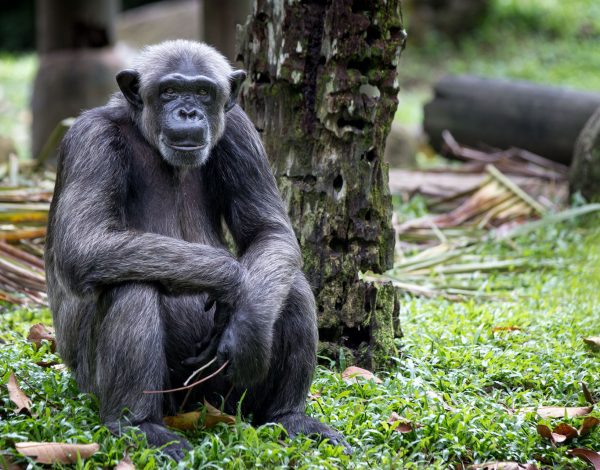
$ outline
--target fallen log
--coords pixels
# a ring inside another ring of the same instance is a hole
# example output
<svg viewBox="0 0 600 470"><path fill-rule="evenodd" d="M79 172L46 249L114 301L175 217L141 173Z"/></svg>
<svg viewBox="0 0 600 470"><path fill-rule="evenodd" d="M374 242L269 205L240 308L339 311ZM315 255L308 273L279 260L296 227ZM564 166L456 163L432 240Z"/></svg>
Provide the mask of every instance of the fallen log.
<svg viewBox="0 0 600 470"><path fill-rule="evenodd" d="M439 81L434 88L434 98L424 108L424 128L433 147L439 151L443 146L442 132L447 129L461 143L471 146L485 145L498 148L518 147L558 162L567 164L571 162L575 143L586 122L600 105L600 94L578 91L523 82L486 79L470 76L448 76Z"/></svg>

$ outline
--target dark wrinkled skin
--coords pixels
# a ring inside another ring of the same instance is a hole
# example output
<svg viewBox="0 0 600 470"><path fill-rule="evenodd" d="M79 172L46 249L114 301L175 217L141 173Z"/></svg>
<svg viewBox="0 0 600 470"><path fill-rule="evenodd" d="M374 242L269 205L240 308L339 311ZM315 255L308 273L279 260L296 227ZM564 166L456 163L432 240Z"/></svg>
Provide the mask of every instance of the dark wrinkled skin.
<svg viewBox="0 0 600 470"><path fill-rule="evenodd" d="M345 446L342 436L305 414L305 401L315 367L317 334L314 297L301 270L300 251L255 128L234 100L246 74L233 70L217 51L197 43L176 40L148 49L134 67L116 76L121 90L106 105L83 113L67 133L61 147L56 187L49 217L46 264L49 297L55 323L59 353L72 370L80 389L98 395L101 418L114 433L133 425L146 434L148 442L179 460L190 447L187 441L162 426L163 413L175 413L186 393L143 394L147 391L180 387L193 370L216 357L217 361L197 378L207 375L228 361L224 372L194 388L188 405L205 399L218 405L226 395L225 411L234 413L243 394L242 413L253 416L253 423L278 422L291 434L315 434ZM234 255L227 250L222 226L226 225L238 249Z"/></svg>

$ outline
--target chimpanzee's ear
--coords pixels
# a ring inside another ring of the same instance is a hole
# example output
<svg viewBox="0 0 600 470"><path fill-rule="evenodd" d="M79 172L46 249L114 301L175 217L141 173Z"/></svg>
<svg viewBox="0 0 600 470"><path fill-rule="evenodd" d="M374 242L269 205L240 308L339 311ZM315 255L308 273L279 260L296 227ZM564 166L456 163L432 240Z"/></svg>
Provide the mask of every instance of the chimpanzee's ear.
<svg viewBox="0 0 600 470"><path fill-rule="evenodd" d="M122 93L130 104L137 108L142 108L143 104L139 91L139 82L140 76L138 72L132 69L127 69L117 73L116 78L117 82Z"/></svg>
<svg viewBox="0 0 600 470"><path fill-rule="evenodd" d="M236 70L229 76L230 86L230 95L228 100L225 106L225 111L230 111L236 103L237 97L241 88L241 86L246 77L246 72L242 70Z"/></svg>

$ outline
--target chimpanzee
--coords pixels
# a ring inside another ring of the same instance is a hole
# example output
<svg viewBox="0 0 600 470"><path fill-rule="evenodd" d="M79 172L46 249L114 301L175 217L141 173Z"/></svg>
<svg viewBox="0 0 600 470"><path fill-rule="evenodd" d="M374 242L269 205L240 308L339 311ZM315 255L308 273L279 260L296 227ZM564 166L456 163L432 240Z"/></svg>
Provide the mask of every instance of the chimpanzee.
<svg viewBox="0 0 600 470"><path fill-rule="evenodd" d="M257 131L235 100L246 73L232 68L221 54L206 44L180 40L147 47L133 67L116 75L120 91L104 106L84 112L68 131L61 145L56 186L49 217L46 256L46 275L59 352L82 390L98 396L101 418L115 433L127 425L141 429L151 445L162 446L174 459L181 459L189 443L162 426L163 413L171 413L182 404L184 394L144 394L181 385L194 369L216 357L208 371L226 363L223 372L191 390L194 403L205 398L233 413L240 399L243 413L253 416L253 423L280 422L289 434L317 434L336 444L346 445L341 435L305 414L305 401L315 366L317 334L314 296L303 274L298 243L287 216ZM237 249L235 256L227 249L227 230Z"/></svg>

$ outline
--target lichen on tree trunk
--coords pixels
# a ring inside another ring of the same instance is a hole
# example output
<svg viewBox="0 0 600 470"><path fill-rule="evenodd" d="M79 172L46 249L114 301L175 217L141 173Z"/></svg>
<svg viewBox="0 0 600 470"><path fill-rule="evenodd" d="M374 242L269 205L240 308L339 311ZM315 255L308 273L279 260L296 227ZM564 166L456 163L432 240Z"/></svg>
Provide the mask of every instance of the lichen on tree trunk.
<svg viewBox="0 0 600 470"><path fill-rule="evenodd" d="M321 342L331 349L348 348L359 362L371 366L383 364L388 357L397 353L393 339L400 333L398 320L399 304L397 291L389 284L375 284L359 280L360 271L383 272L393 266L394 232L391 223L392 208L388 185L388 169L383 160L384 145L397 105L397 65L405 38L401 17L399 0L358 0L302 1L257 0L253 13L238 39L238 60L242 61L250 76L242 90L242 104L261 134L303 252L305 271L316 294Z"/></svg>
<svg viewBox="0 0 600 470"><path fill-rule="evenodd" d="M571 194L579 192L589 201L600 202L600 109L599 107L586 124L579 135L574 149L573 160L570 171L570 190Z"/></svg>

